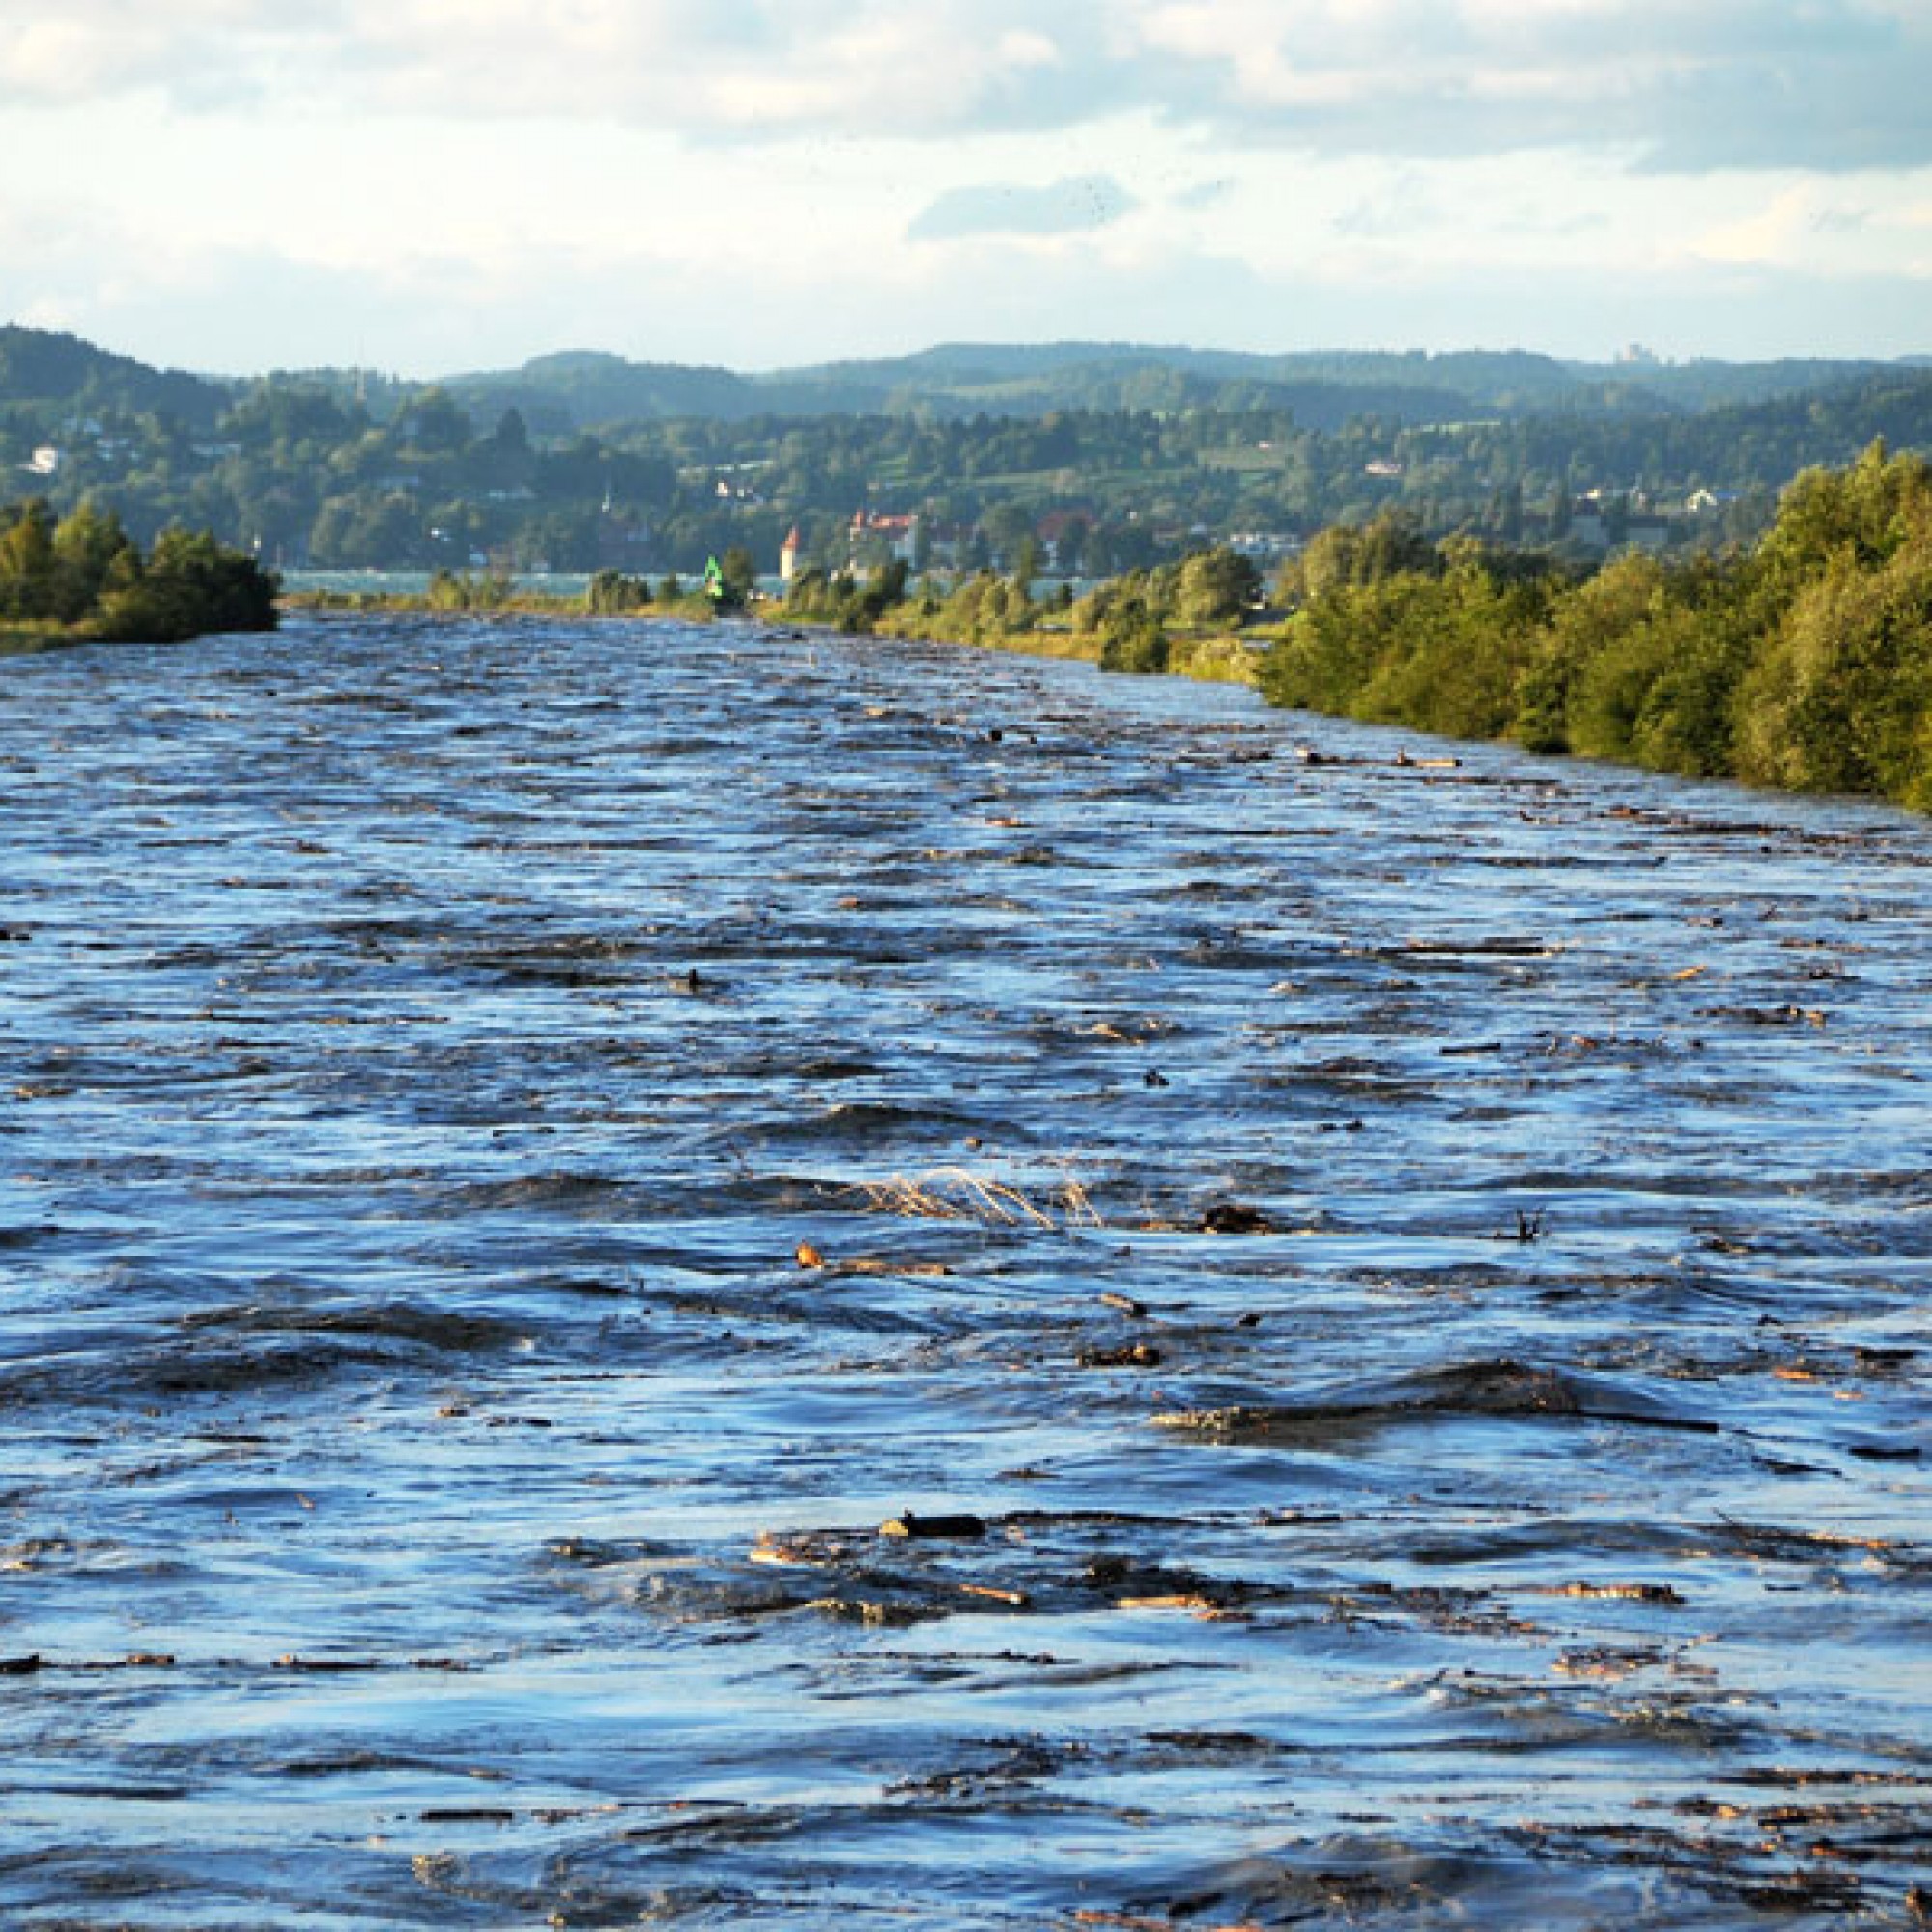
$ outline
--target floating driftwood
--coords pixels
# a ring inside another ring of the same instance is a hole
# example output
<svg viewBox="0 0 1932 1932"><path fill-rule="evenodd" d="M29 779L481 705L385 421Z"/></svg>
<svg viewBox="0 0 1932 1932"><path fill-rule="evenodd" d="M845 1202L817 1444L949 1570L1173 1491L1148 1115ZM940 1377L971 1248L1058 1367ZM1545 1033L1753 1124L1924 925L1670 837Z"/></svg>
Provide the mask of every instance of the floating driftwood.
<svg viewBox="0 0 1932 1932"><path fill-rule="evenodd" d="M1077 1366L1084 1368L1154 1367L1161 1365L1163 1357L1159 1349L1144 1341L1136 1342L1112 1348L1092 1348L1080 1350L1075 1358Z"/></svg>
<svg viewBox="0 0 1932 1932"><path fill-rule="evenodd" d="M920 1516L909 1510L880 1524L879 1535L889 1538L978 1539L985 1536L988 1527L982 1518L966 1514Z"/></svg>

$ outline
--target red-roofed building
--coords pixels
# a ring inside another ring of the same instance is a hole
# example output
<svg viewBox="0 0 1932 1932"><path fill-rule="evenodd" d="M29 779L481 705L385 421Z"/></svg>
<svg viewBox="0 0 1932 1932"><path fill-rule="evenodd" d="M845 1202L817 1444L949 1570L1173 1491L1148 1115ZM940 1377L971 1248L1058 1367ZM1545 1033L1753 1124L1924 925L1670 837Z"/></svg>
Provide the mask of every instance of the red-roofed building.
<svg viewBox="0 0 1932 1932"><path fill-rule="evenodd" d="M850 546L854 561L861 560L864 553L883 548L893 558L911 562L921 523L918 515L876 512L863 509L855 513L850 526Z"/></svg>

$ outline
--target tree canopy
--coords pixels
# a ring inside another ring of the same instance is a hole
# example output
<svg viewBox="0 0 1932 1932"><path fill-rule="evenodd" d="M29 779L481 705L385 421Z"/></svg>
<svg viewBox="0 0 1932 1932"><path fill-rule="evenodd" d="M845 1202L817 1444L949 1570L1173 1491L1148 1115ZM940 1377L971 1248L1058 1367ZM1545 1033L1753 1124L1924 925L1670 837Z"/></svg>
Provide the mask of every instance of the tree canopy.
<svg viewBox="0 0 1932 1932"><path fill-rule="evenodd" d="M60 519L43 499L34 499L0 511L0 621L74 637L122 641L174 642L206 633L269 630L276 625L276 580L246 555L224 547L209 534L172 527L161 532L145 558L114 516L88 504Z"/></svg>
<svg viewBox="0 0 1932 1932"><path fill-rule="evenodd" d="M1784 492L1775 524L1761 544L1726 556L1671 560L1632 553L1581 577L1482 545L1350 538L1312 546L1299 576L1300 610L1263 666L1262 686L1272 701L1469 737L1513 738L1537 751L1568 752L1792 789L1873 793L1932 810L1932 469L1877 441L1847 469L1808 469Z"/></svg>

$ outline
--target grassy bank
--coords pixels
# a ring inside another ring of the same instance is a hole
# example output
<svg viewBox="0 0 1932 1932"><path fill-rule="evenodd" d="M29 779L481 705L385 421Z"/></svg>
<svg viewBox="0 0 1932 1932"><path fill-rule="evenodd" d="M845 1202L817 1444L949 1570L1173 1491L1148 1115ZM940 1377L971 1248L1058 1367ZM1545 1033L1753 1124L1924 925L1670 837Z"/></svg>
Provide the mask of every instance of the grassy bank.
<svg viewBox="0 0 1932 1932"><path fill-rule="evenodd" d="M1130 572L1076 598L1065 587L1038 598L1025 580L981 572L951 585L910 584L903 565L895 565L865 581L811 572L795 583L783 609L793 619L910 639L928 639L1095 663L1105 669L1133 673L1174 673L1248 683L1254 682L1253 620L1260 598L1261 580L1251 563L1228 551L1213 551L1157 570Z"/></svg>
<svg viewBox="0 0 1932 1932"><path fill-rule="evenodd" d="M0 623L0 657L28 655L58 648L83 639L59 630L37 624Z"/></svg>

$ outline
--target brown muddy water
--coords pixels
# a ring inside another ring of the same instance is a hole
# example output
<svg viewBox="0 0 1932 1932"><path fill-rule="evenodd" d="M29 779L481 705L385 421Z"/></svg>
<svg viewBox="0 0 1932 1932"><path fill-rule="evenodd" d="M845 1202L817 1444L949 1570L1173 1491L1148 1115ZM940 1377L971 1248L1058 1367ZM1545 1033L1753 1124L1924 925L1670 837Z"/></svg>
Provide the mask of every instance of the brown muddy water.
<svg viewBox="0 0 1932 1932"><path fill-rule="evenodd" d="M1418 741L1266 711L1253 694L960 651L711 627L296 619L279 637L17 661L0 690L0 1922L26 1927L545 1927L1912 1926L1932 1919L1932 1523L1928 1511L1932 827L1880 809L1786 800Z"/></svg>

